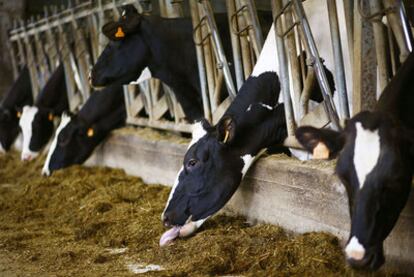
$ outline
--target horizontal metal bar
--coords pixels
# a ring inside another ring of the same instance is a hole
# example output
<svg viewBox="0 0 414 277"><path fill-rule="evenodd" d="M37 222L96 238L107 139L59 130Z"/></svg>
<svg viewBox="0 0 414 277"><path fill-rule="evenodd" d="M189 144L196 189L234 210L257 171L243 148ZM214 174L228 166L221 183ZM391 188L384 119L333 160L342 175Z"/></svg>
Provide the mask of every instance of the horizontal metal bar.
<svg viewBox="0 0 414 277"><path fill-rule="evenodd" d="M24 27L19 27L11 30L9 34L10 34L10 40L13 41L17 40L20 38L24 38L25 34L29 35L33 35L36 33L43 32L50 28L56 27L64 24L69 23L74 19L80 19L102 11L112 10L113 8L118 7L123 5L136 3L136 0L115 0L117 1L105 4L100 7L92 7L92 2L87 2L77 6L73 8L67 9L61 12L42 19L33 23L29 23ZM79 11L75 10L86 9Z"/></svg>

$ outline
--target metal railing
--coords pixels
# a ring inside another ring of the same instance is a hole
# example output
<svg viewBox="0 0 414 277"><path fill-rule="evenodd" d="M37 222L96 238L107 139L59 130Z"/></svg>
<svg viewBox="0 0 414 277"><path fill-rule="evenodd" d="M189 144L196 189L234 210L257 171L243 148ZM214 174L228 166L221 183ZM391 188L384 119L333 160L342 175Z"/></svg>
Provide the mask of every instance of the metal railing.
<svg viewBox="0 0 414 277"><path fill-rule="evenodd" d="M14 77L25 63L30 71L34 96L41 90L51 73L60 62L64 64L70 110L77 111L91 94L88 82L88 71L108 42L100 30L106 20L118 18L120 5L134 4L140 12L150 13L156 1L156 8L166 17L183 16L183 10L190 10L193 26L193 38L196 49L204 116L213 123L217 122L236 95L237 91L250 74L261 51L264 40L254 0L227 0L219 4L225 4L230 34L233 63L229 65L214 15L215 0L191 0L187 1L173 0L95 0L65 7L45 7L44 17L23 22L15 22L10 34L9 49L11 53ZM326 0L334 64L335 83L339 106L335 106L319 54L301 0L269 0L272 5L276 36L277 52L273 58L277 58L287 121L288 132L291 137L296 127L307 123L321 128L331 123L334 128L340 129L340 120L350 116L342 47L340 37L336 0ZM384 87L408 52L412 51L412 36L402 3L398 0L373 0L367 5L361 0L357 3L348 0L344 2L349 51L355 54L360 47L355 41L355 36L361 35L360 26L354 26L354 18L360 17L374 24L380 87ZM183 111L172 90L158 80L151 79L138 84L124 86L124 91L128 123L138 125L190 133L190 125L185 121ZM316 82L321 86L324 102L310 112L308 111L309 89ZM387 32L378 24L385 14L388 20ZM395 42L398 47L400 59L396 60L393 51ZM350 55L351 65L363 57ZM306 62L300 54L306 52L308 58ZM354 79L358 77L354 71Z"/></svg>

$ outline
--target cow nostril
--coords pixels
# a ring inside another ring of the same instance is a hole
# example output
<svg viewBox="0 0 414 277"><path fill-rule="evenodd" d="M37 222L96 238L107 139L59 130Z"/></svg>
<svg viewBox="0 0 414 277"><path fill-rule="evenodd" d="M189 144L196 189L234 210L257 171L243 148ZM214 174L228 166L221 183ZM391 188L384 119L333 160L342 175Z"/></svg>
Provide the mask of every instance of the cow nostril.
<svg viewBox="0 0 414 277"><path fill-rule="evenodd" d="M166 227L170 227L171 226L171 222L169 214L164 214L162 221L164 226Z"/></svg>

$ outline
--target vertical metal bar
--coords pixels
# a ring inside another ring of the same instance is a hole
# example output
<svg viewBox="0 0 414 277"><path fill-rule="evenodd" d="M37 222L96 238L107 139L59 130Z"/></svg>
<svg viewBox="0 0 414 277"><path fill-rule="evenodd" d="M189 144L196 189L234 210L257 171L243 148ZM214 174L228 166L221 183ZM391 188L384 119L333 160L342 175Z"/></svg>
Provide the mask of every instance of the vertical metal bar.
<svg viewBox="0 0 414 277"><path fill-rule="evenodd" d="M16 80L18 76L18 72L17 57L14 47L13 48L13 44L8 38L7 41L7 48L8 48L11 61L12 65L13 76L14 80Z"/></svg>
<svg viewBox="0 0 414 277"><path fill-rule="evenodd" d="M238 90L240 89L244 81L242 63L240 48L240 43L239 38L234 32L230 31L231 40L233 53L233 61L235 70L237 89ZM233 15L236 11L235 4L234 0L226 0L228 18L229 20L229 27L232 24L231 19ZM235 23L237 24L237 19Z"/></svg>
<svg viewBox="0 0 414 277"><path fill-rule="evenodd" d="M295 11L301 24L300 23L300 27L304 34L306 39L304 41L305 45L307 45L310 50L310 53L313 59L313 66L315 70L316 75L323 94L325 109L327 113L334 128L338 130L341 128L339 122L339 118L337 113L335 107L332 97L332 93L329 86L325 73L324 68L320 59L319 54L312 35L309 24L306 17L301 0L292 0L294 5Z"/></svg>
<svg viewBox="0 0 414 277"><path fill-rule="evenodd" d="M228 90L229 95L232 99L236 97L236 93L230 70L228 64L222 45L221 39L218 33L218 30L215 21L213 17L213 11L209 0L202 0L204 11L206 13L209 26L212 36L213 41L214 41L213 45L217 55L218 59L221 64L218 66L222 67L223 72L226 86Z"/></svg>
<svg viewBox="0 0 414 277"><path fill-rule="evenodd" d="M200 86L202 98L204 114L205 118L211 122L212 118L211 113L209 101L207 94L207 89L206 70L204 64L203 50L201 45L196 45L196 49L198 69L199 73L200 82ZM198 11L197 0L189 0L190 6L192 21L193 28L199 24L200 20ZM194 33L196 42L201 40L200 28L198 28Z"/></svg>
<svg viewBox="0 0 414 277"><path fill-rule="evenodd" d="M290 63L291 77L292 90L290 92L293 108L294 114L296 119L300 119L304 116L304 112L301 108L300 101L301 89L302 91L301 82L300 69L299 62L297 56L296 48L295 33L292 31L286 34L285 40L287 48L286 51L287 51L288 59ZM286 26L293 26L294 23L292 11L291 9L287 9L284 13L285 22Z"/></svg>
<svg viewBox="0 0 414 277"><path fill-rule="evenodd" d="M45 25L48 27L45 32L47 44L46 54L47 54L49 58L50 68L52 72L56 70L59 60L60 60L58 52L58 44L54 35L52 31L52 26L51 28L48 16L48 11L47 7L44 8L45 20Z"/></svg>
<svg viewBox="0 0 414 277"><path fill-rule="evenodd" d="M286 119L287 128L288 136L294 136L295 129L296 123L294 119L294 115L291 98L290 97L289 77L288 68L288 64L284 42L282 37L279 37L278 34L283 32L283 26L280 18L275 23L275 29L274 27L277 50L277 55L279 67L279 72L282 92L283 94L284 107ZM280 13L282 9L282 0L275 0L271 2L272 4L273 17Z"/></svg>
<svg viewBox="0 0 414 277"><path fill-rule="evenodd" d="M247 25L251 26L248 30L251 36L251 41L257 57L259 56L263 46L264 40L257 13L255 2L251 0L240 0L242 6L246 6L248 11L246 16L245 17L247 24ZM242 13L245 14L247 13Z"/></svg>
<svg viewBox="0 0 414 277"><path fill-rule="evenodd" d="M344 0L344 8L345 18L347 37L348 45L350 60L351 68L353 65L353 57L354 49L353 51L354 43L353 39L354 37L354 23L353 25L354 17L354 0Z"/></svg>
<svg viewBox="0 0 414 277"><path fill-rule="evenodd" d="M40 88L38 80L38 74L35 63L35 58L34 53L29 36L27 33L25 25L23 21L21 21L21 25L23 30L25 49L26 49L27 65L29 70L29 74L31 79L31 82L33 97L35 100L39 92Z"/></svg>
<svg viewBox="0 0 414 277"><path fill-rule="evenodd" d="M388 24L390 24L399 47L400 51L400 62L404 61L412 50L412 37L406 22L405 13L403 9L402 10L402 5L401 0L383 0L384 7L387 9L392 9L397 12L391 12L387 13Z"/></svg>
<svg viewBox="0 0 414 277"><path fill-rule="evenodd" d="M329 21L331 36L333 52L334 55L335 73L336 89L338 93L339 105L339 109L341 118L350 118L346 84L344 64L340 33L337 14L337 9L335 0L327 0L328 11L329 17Z"/></svg>
<svg viewBox="0 0 414 277"><path fill-rule="evenodd" d="M387 84L391 75L389 71L390 67L388 64L388 50L385 30L383 25L381 21L383 15L379 13L383 8L380 1L370 1L370 10L371 14L379 14L371 20L373 27L375 43L376 60L377 64L378 71L379 85L379 91L383 91Z"/></svg>

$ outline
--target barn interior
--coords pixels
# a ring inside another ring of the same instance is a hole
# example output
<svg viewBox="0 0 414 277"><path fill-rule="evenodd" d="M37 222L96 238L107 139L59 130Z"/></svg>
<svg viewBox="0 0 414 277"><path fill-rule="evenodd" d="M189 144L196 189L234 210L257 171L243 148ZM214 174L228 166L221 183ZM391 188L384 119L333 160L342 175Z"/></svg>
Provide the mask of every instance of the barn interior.
<svg viewBox="0 0 414 277"><path fill-rule="evenodd" d="M22 162L19 155L23 148L20 136L9 152L0 155L0 276L239 276L410 276L414 271L414 195L412 191L395 227L384 243L386 262L377 272L353 270L346 262L344 248L349 238L350 218L346 188L335 174L336 160L300 160L283 153L262 155L249 170L232 198L221 211L210 219L192 237L176 240L166 247L159 247L159 239L166 230L160 219L171 188L174 184L191 140L192 125L172 88L144 70L137 80L123 86L122 90L126 114L125 124L109 134L84 163L55 171L49 177L41 174L53 138L36 159ZM283 145L296 150L304 150L293 134L298 127L308 125L320 128L341 129L346 120L361 111L374 109L379 98L412 50L414 23L414 3L409 0L224 0L102 0L0 1L0 99L4 96L26 66L30 76L32 96L35 100L59 64L64 66L68 112L76 115L92 95L100 92L90 86L90 71L109 41L101 30L105 23L122 19L124 5L133 5L141 15L168 18L189 18L192 23L192 41L195 45L197 66L203 117L212 124L217 124L236 97L239 90L262 60L272 60L277 66L285 108L287 137ZM320 85L321 102L309 107L310 89ZM214 14L224 14L228 25L226 40ZM266 43L273 34L277 50L269 53ZM335 83L332 89L324 65L330 71ZM57 115L53 122L57 128L60 120Z"/></svg>

